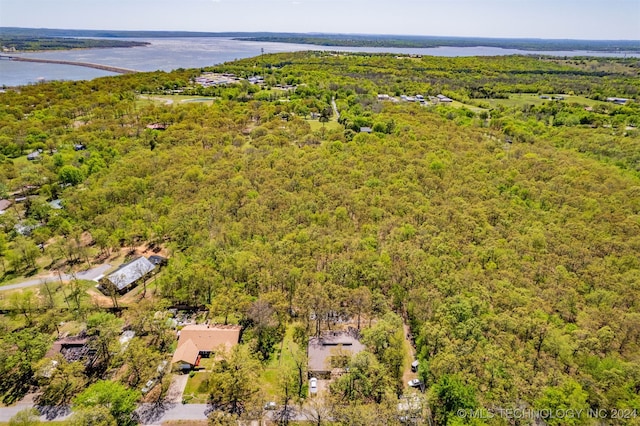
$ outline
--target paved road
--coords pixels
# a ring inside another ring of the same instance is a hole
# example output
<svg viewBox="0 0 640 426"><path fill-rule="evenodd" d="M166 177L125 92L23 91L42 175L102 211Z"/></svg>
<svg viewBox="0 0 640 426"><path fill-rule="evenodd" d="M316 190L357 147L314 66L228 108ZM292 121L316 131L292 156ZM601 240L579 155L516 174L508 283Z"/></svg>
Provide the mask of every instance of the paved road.
<svg viewBox="0 0 640 426"><path fill-rule="evenodd" d="M206 404L185 404L165 403L161 405L153 404L141 404L136 411L139 417L139 421L141 425L161 425L163 422L171 420L207 420L207 415L211 407Z"/></svg>
<svg viewBox="0 0 640 426"><path fill-rule="evenodd" d="M40 285L47 281L59 280L58 274L51 273L50 274L44 275L28 280L19 283L2 286L0 287L0 291L7 290L11 290L25 288ZM105 264L83 271L76 273L74 278L85 280L95 280L103 275L111 268L111 264ZM67 274L61 274L62 281L68 281L73 280L74 276Z"/></svg>

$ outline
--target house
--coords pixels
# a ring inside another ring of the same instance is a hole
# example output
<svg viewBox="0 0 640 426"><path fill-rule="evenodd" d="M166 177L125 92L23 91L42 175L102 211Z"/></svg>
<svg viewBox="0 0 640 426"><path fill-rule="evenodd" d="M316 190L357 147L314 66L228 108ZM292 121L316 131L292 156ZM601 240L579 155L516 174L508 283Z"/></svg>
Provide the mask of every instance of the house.
<svg viewBox="0 0 640 426"><path fill-rule="evenodd" d="M387 94L378 94L377 97L377 99L381 101L385 100L389 100L389 95Z"/></svg>
<svg viewBox="0 0 640 426"><path fill-rule="evenodd" d="M7 209L12 205L12 202L9 200L4 199L0 199L0 214L4 214Z"/></svg>
<svg viewBox="0 0 640 426"><path fill-rule="evenodd" d="M39 151L34 151L27 155L27 160L32 161L33 161L37 160L40 156L41 152Z"/></svg>
<svg viewBox="0 0 640 426"><path fill-rule="evenodd" d="M308 369L309 377L326 378L330 378L333 369L331 367L331 357L339 350L346 351L352 356L364 350L365 346L359 341L355 333L339 332L331 332L318 337L313 337L309 339L308 350L309 362Z"/></svg>
<svg viewBox="0 0 640 426"><path fill-rule="evenodd" d="M162 131L166 130L167 126L165 124L159 123L154 123L147 125L146 128L152 130L157 130Z"/></svg>
<svg viewBox="0 0 640 426"><path fill-rule="evenodd" d="M52 347L45 356L48 358L54 358L57 354L61 354L64 359L68 362L82 362L86 366L90 366L95 360L97 351L88 344L89 340L84 332L79 335L71 337L66 337L55 341Z"/></svg>
<svg viewBox="0 0 640 426"><path fill-rule="evenodd" d="M187 325L179 331L178 345L171 362L181 370L189 370L198 365L199 361L201 357L208 357L216 351L222 351L230 349L238 343L240 338L241 327L230 325L218 325L200 324L198 325Z"/></svg>
<svg viewBox="0 0 640 426"><path fill-rule="evenodd" d="M109 293L109 287L114 288L118 293L123 294L130 290L132 288L142 279L146 279L155 268L154 264L144 257L139 257L128 263L122 265L115 271L109 275L101 279L98 288L105 293Z"/></svg>

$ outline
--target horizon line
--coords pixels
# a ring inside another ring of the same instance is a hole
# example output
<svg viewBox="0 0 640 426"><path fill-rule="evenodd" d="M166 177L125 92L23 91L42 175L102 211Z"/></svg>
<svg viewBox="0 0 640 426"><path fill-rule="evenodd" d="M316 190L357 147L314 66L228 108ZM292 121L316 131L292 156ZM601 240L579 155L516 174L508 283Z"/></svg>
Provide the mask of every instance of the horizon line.
<svg viewBox="0 0 640 426"><path fill-rule="evenodd" d="M532 37L505 36L501 37L477 36L459 36L412 34L368 33L328 32L315 31L309 32L275 31L211 31L189 30L125 29L58 28L37 27L0 26L0 36L3 30L35 30L92 32L137 33L167 33L200 34L216 35L225 34L259 34L321 36L366 36L401 37L418 37L436 39L454 39L467 40L471 39L490 40L531 40L545 42L559 41L606 42L636 42L640 43L640 39L605 39L571 38L554 38Z"/></svg>

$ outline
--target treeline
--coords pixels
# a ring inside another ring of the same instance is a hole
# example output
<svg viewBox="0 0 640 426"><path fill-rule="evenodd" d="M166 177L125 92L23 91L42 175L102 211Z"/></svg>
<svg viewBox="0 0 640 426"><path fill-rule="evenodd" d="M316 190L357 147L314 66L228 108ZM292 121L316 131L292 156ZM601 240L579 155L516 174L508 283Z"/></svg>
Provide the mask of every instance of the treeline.
<svg viewBox="0 0 640 426"><path fill-rule="evenodd" d="M288 35L268 34L270 35L241 37L241 39L253 41L319 45L324 46L369 47L416 48L455 47L476 47L480 46L531 51L591 51L620 53L620 51L635 52L640 51L637 41L572 40L534 39L521 39L442 37L422 36L330 34L323 34L311 36L306 34L294 34Z"/></svg>
<svg viewBox="0 0 640 426"><path fill-rule="evenodd" d="M89 39L68 38L56 37L36 37L0 35L0 45L5 49L20 51L62 50L88 48L105 48L128 47L134 47L148 45L149 43L145 42L117 40Z"/></svg>

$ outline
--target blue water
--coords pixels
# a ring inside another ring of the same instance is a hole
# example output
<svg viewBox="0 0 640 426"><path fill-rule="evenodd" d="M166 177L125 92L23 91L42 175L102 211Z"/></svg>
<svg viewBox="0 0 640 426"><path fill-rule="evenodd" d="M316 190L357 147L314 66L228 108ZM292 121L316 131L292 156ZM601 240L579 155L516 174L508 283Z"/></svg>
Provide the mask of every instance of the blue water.
<svg viewBox="0 0 640 426"><path fill-rule="evenodd" d="M609 53L580 51L523 51L515 49L503 49L491 47L460 47L414 48L331 47L293 44L243 41L226 38L158 38L160 39L142 39L152 44L148 46L129 48L92 49L41 52L20 54L20 56L48 59L54 59L95 63L143 71L168 70L179 68L195 68L209 66L229 61L260 55L262 51L269 53L315 50L379 53L414 54L440 56L496 56L518 54L539 54L561 56L629 56L640 57L640 54ZM109 72L83 67L65 65L18 62L0 60L0 85L13 86L29 84L44 80L86 80L115 74Z"/></svg>

